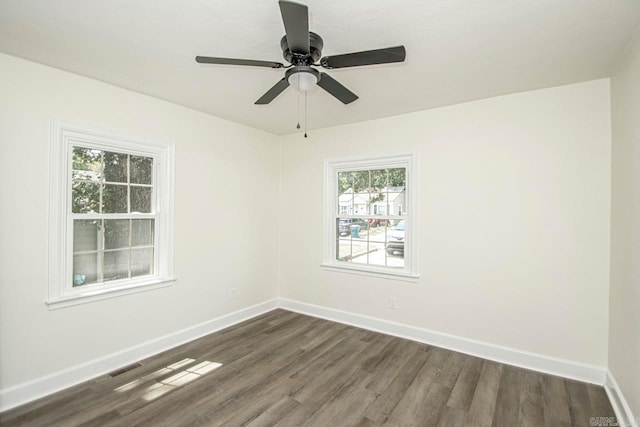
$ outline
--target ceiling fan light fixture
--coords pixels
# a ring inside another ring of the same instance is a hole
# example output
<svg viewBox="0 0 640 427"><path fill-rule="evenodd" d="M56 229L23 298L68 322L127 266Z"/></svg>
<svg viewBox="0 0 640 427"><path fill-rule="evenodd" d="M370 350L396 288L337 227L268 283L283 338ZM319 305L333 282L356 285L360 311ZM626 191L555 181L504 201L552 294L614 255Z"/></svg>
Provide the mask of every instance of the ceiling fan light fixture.
<svg viewBox="0 0 640 427"><path fill-rule="evenodd" d="M289 82L297 91L301 92L305 92L309 90L316 85L317 81L316 77L309 73L300 72L302 73L297 73L293 75L289 78Z"/></svg>
<svg viewBox="0 0 640 427"><path fill-rule="evenodd" d="M298 66L287 71L286 75L288 83L299 92L306 92L314 87L320 79L320 73L316 70L310 67L302 66Z"/></svg>

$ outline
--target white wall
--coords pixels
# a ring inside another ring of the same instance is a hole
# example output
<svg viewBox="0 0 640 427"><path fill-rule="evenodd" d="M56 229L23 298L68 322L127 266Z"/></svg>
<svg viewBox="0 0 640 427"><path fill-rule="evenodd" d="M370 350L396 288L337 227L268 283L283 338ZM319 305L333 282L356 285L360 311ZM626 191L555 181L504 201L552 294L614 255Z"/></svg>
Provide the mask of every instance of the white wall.
<svg viewBox="0 0 640 427"><path fill-rule="evenodd" d="M312 132L306 140L300 135L278 137L158 100L5 55L0 57L0 389L9 388L279 296L548 356L602 367L607 366L611 139L608 79L518 94ZM173 287L52 311L44 304L47 292L48 162L49 124L51 117L150 139L174 140L176 147L176 275L179 280ZM361 153L406 151L414 150L419 158L420 281L412 283L322 271L322 177L324 160ZM387 309L388 296L397 297L398 310ZM237 287L237 300L226 299L230 286ZM634 365L617 361L622 376ZM612 335L612 349L622 346ZM612 350L612 360L626 357ZM622 341L633 333L627 328Z"/></svg>
<svg viewBox="0 0 640 427"><path fill-rule="evenodd" d="M636 416L640 416L640 155L640 32L629 47L626 56L611 79L612 103L612 185L611 262L609 354L609 368L617 381L631 409Z"/></svg>
<svg viewBox="0 0 640 427"><path fill-rule="evenodd" d="M43 376L192 326L275 297L277 290L277 242L279 168L278 141L275 136L99 82L0 54L0 294L0 389L6 389ZM100 128L135 137L173 141L176 147L175 214L175 274L178 280L172 287L51 311L47 308L48 162L49 127L51 117ZM227 291L233 285L237 290L237 300L228 300Z"/></svg>
<svg viewBox="0 0 640 427"><path fill-rule="evenodd" d="M281 253L280 293L283 297L543 355L601 367L607 366L609 257L610 137L609 80L602 80L517 94L340 127L311 131L307 140L296 134L282 138ZM325 271L320 266L322 259L322 177L324 160L363 153L415 150L419 160L419 266L421 278L417 284ZM388 309L388 297L397 296L397 310Z"/></svg>

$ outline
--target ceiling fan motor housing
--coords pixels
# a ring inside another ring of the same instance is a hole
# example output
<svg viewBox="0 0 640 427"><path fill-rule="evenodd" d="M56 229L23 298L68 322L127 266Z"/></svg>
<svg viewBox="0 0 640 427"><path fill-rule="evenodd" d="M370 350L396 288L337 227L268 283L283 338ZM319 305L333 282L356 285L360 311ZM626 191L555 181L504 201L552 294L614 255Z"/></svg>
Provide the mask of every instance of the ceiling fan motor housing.
<svg viewBox="0 0 640 427"><path fill-rule="evenodd" d="M285 60L295 66L308 66L314 64L320 59L323 46L323 40L319 35L313 32L309 32L309 41L310 53L305 53L291 52L288 44L286 35L282 37L280 44L283 51L283 56Z"/></svg>

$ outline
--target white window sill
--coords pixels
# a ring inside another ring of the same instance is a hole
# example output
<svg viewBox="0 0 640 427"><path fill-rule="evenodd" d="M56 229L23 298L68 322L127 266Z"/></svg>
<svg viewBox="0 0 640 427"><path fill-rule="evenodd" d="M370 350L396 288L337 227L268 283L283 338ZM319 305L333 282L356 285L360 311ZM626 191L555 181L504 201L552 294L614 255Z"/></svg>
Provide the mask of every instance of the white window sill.
<svg viewBox="0 0 640 427"><path fill-rule="evenodd" d="M125 284L121 286L108 288L104 287L95 289L88 289L84 292L76 293L68 295L64 295L54 299L50 299L45 302L49 305L49 310L53 310L92 302L150 290L171 286L177 280L174 278L165 278L161 279L154 279L142 282Z"/></svg>
<svg viewBox="0 0 640 427"><path fill-rule="evenodd" d="M320 265L324 270L343 273L369 276L402 281L412 282L416 283L420 277L418 274L408 273L405 271L395 271L388 269L377 269L369 267L362 267L351 264L343 265L324 263Z"/></svg>

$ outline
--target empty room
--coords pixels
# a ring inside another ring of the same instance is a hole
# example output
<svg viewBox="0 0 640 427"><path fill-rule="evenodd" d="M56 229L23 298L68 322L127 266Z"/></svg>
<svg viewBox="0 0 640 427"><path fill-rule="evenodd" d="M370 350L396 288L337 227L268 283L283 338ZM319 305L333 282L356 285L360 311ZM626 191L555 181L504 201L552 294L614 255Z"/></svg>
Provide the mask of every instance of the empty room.
<svg viewBox="0 0 640 427"><path fill-rule="evenodd" d="M608 0L248 1L0 0L0 426L639 426L640 419L640 0Z"/></svg>

